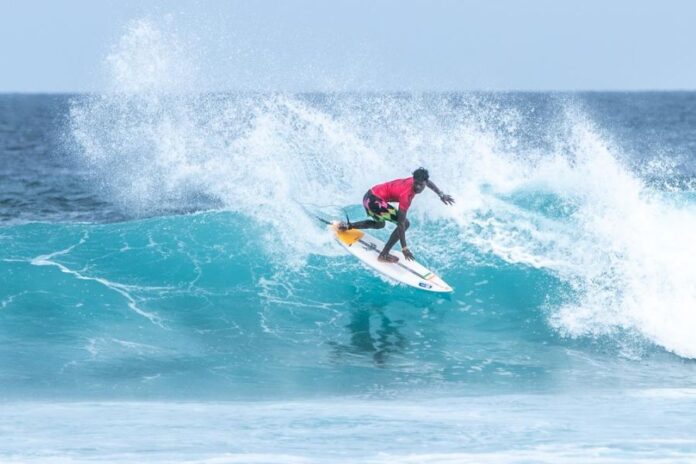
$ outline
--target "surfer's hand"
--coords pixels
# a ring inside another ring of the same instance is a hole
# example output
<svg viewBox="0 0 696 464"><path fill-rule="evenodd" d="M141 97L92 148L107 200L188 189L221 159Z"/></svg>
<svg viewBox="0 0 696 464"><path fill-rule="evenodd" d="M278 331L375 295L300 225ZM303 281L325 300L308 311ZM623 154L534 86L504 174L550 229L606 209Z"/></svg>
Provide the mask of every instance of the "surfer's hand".
<svg viewBox="0 0 696 464"><path fill-rule="evenodd" d="M415 259L413 254L412 254L408 248L409 247L404 247L403 249L402 247L402 252L405 258L410 261Z"/></svg>
<svg viewBox="0 0 696 464"><path fill-rule="evenodd" d="M453 198L449 195L442 193L440 196L441 201L446 204L451 205L455 202Z"/></svg>

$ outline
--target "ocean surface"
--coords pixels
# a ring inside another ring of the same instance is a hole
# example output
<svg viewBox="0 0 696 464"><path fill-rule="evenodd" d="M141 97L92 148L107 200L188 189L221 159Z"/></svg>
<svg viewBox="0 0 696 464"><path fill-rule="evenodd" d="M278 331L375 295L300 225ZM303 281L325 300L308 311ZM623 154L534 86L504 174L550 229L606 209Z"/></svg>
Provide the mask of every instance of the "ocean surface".
<svg viewBox="0 0 696 464"><path fill-rule="evenodd" d="M696 462L696 93L318 93L310 94L166 92L125 86L119 91L78 95L0 95L0 461L13 463L142 462L251 463ZM410 210L409 244L417 259L438 272L456 291L450 296L433 295L381 279L341 249L315 217L362 219L361 195L375 183L406 176L420 165L429 168L433 182L456 199L455 206L444 206L431 191L417 196Z"/></svg>

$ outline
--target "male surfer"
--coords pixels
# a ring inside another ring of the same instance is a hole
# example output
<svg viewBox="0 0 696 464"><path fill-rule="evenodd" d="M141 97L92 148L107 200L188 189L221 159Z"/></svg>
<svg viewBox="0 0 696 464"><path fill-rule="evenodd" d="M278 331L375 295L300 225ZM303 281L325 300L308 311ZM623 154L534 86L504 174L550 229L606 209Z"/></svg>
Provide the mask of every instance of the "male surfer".
<svg viewBox="0 0 696 464"><path fill-rule="evenodd" d="M407 218L407 211L415 195L421 193L427 186L437 194L443 203L451 205L455 200L449 195L445 194L430 180L428 171L423 168L419 168L412 173L412 177L395 180L374 186L364 195L363 205L367 213L372 219L362 221L354 223L348 222L338 224L339 230L358 229L382 229L385 225L385 221L395 222L397 226L378 257L379 261L395 263L399 258L389 253L396 241L400 240L402 251L407 261L415 258L406 245L405 232L411 224ZM399 207L398 211L388 202L399 202Z"/></svg>

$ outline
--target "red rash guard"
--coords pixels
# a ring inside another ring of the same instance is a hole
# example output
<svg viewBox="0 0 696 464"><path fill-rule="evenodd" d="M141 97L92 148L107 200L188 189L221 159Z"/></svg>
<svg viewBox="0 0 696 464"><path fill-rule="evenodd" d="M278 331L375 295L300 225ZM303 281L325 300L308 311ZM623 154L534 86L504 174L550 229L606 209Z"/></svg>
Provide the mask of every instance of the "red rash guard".
<svg viewBox="0 0 696 464"><path fill-rule="evenodd" d="M415 195L413 188L414 181L413 177L408 177L410 178L398 179L374 186L370 189L374 195L388 202L399 202L399 210L404 213L407 211L410 206L411 202Z"/></svg>

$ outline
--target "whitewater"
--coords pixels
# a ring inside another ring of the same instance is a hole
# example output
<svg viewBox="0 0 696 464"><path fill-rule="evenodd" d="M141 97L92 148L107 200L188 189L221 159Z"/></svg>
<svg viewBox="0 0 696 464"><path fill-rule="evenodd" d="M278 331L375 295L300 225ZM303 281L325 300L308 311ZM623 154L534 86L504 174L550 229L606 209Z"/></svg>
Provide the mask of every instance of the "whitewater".
<svg viewBox="0 0 696 464"><path fill-rule="evenodd" d="M103 93L72 95L0 95L0 459L4 462L376 462L696 462L696 337L696 129L696 93L349 93L198 92L199 70L173 32L150 20L133 21L104 61L110 87ZM452 296L436 296L379 279L340 248L315 216L363 218L362 194L374 184L408 175L419 166L427 167L435 183L457 201L447 208L431 192L417 196L410 210L409 242L416 257L455 287Z"/></svg>

